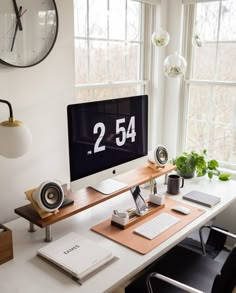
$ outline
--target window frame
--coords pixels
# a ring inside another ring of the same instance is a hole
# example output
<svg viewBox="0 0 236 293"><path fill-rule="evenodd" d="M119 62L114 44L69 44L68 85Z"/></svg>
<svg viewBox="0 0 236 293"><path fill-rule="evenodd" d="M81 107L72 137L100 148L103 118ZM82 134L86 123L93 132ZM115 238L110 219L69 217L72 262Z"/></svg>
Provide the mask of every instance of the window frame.
<svg viewBox="0 0 236 293"><path fill-rule="evenodd" d="M185 149L187 136L187 130L188 126L187 119L189 102L190 96L189 98L190 86L193 85L202 85L217 86L236 87L236 81L223 81L215 79L211 80L195 79L191 78L191 74L193 61L192 54L192 45L191 41L192 37L192 32L194 27L195 15L195 11L197 3L204 2L211 2L211 0L206 0L202 1L196 0L192 1L186 0L188 1L183 1L184 6L184 10L183 34L183 41L182 45L183 49L183 54L186 56L188 67L185 77L182 83L181 89L180 102L182 111L179 114L180 119L179 120L179 139L177 148L180 153ZM218 160L220 167L228 169L236 170L236 165L229 162L225 162ZM217 43L216 56L218 52L218 44L225 43L227 42L218 40L214 42ZM236 43L236 41L230 41L230 43ZM219 16L220 18L220 11ZM218 32L219 34L219 27Z"/></svg>
<svg viewBox="0 0 236 293"><path fill-rule="evenodd" d="M112 89L121 87L132 86L140 86L140 94L149 94L149 86L151 66L150 58L151 54L150 51L150 47L148 44L150 41L152 24L153 22L153 13L154 5L144 4L146 3L141 3L142 6L141 19L142 26L141 31L141 36L140 41L134 41L134 43L138 43L141 45L140 60L140 73L139 71L140 79L138 80L110 81L101 82L97 83L75 84L75 90L76 92L82 89L94 90L100 88L104 88L111 89L112 93L112 98L117 98L113 94ZM79 39L86 40L103 40L100 38L78 37L74 36L74 41ZM108 38L104 38L104 42L105 41L113 40ZM147 20L152 20L148 26L147 24ZM87 16L87 22L89 17L89 13ZM89 55L87 61L89 63ZM94 98L94 91L93 96Z"/></svg>

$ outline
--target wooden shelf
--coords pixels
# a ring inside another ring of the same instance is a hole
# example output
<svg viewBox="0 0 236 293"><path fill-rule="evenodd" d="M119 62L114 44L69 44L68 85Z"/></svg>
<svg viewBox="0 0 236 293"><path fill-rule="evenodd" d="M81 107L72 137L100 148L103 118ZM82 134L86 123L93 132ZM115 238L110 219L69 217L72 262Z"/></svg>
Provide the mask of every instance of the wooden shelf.
<svg viewBox="0 0 236 293"><path fill-rule="evenodd" d="M61 208L58 213L43 219L41 218L31 204L30 204L17 208L14 210L16 214L24 218L34 224L42 228L44 228L60 221L80 212L98 204L102 202L110 199L129 190L132 186L140 185L148 181L150 177L156 178L166 174L176 169L177 167L169 164L162 168L157 171L153 171L151 168L147 167L138 168L115 177L116 180L126 183L128 186L118 191L108 195L105 195L98 192L91 188L87 188L80 190L76 192L70 192L65 196L74 200L74 204Z"/></svg>

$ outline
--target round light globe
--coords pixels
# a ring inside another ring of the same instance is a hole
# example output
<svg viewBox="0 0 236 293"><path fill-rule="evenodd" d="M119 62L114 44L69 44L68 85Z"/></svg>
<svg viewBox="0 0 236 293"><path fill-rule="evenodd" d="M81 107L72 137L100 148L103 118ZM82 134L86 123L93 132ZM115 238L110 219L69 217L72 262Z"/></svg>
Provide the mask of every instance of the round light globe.
<svg viewBox="0 0 236 293"><path fill-rule="evenodd" d="M32 136L30 131L29 128L19 121L15 121L11 122L10 121L6 121L1 123L0 124L0 155L1 155L8 158L16 158L24 155L29 149L31 145L32 141Z"/></svg>

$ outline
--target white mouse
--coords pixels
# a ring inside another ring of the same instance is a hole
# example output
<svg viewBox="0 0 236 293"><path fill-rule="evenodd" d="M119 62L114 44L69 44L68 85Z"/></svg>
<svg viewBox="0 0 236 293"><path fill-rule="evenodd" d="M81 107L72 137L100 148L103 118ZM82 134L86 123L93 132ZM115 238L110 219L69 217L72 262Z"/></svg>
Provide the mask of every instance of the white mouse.
<svg viewBox="0 0 236 293"><path fill-rule="evenodd" d="M186 207L179 205L175 205L177 206L173 206L171 209L178 212L185 214L185 215L190 214L190 209Z"/></svg>

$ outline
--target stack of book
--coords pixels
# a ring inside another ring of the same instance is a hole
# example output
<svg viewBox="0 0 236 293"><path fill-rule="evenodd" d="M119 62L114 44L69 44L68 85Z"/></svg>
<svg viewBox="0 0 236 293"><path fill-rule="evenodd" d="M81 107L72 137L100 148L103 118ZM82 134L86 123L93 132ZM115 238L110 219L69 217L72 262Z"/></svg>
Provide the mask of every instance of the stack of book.
<svg viewBox="0 0 236 293"><path fill-rule="evenodd" d="M47 260L56 265L68 273L79 281L79 283L82 283L90 277L108 265L119 259L109 251L93 242L92 241L81 236L76 233L72 232L63 237L41 248L37 252L37 254Z"/></svg>

